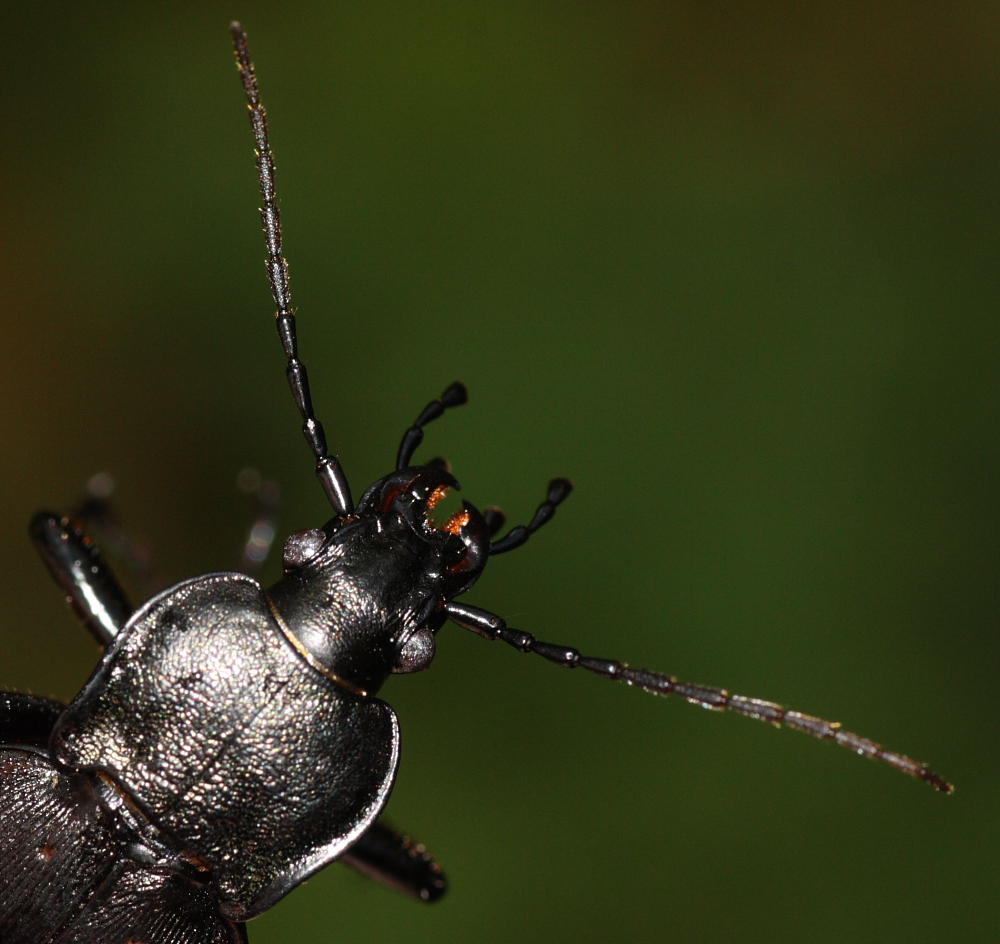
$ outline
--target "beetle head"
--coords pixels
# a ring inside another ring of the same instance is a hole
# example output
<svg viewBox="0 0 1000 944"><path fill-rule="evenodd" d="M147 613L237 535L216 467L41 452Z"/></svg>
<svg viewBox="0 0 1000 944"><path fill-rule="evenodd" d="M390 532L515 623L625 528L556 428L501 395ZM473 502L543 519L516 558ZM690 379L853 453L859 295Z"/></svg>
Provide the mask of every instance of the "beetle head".
<svg viewBox="0 0 1000 944"><path fill-rule="evenodd" d="M434 633L445 620L444 605L469 589L482 573L490 552L490 531L481 513L467 501L441 525L434 522L433 509L458 482L440 465L400 469L375 482L362 497L353 514L335 517L322 528L296 532L287 539L284 549L284 578L268 592L276 615L290 641L314 668L359 691L374 692L390 673L416 672L429 666L435 651Z"/></svg>
<svg viewBox="0 0 1000 944"><path fill-rule="evenodd" d="M459 489L458 482L442 465L402 469L383 477L367 490L360 500L356 513L358 517L370 516L386 529L398 529L403 525L417 535L440 556L442 567L440 574L442 592L445 599L451 599L467 591L476 581L484 569L489 555L490 533L481 513L471 503L463 501L461 508L439 526L433 519L434 508L444 499L450 489Z"/></svg>

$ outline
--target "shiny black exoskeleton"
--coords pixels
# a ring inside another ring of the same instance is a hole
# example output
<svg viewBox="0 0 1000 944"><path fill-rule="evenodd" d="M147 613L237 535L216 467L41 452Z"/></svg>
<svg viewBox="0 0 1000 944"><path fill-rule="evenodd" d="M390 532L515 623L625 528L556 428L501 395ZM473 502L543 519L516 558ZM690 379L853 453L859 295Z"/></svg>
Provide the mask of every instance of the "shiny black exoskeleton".
<svg viewBox="0 0 1000 944"><path fill-rule="evenodd" d="M400 739L395 713L375 696L389 674L425 670L434 658L436 633L447 621L569 668L579 667L657 694L676 694L704 708L725 709L831 740L949 792L950 786L924 765L825 720L716 688L690 684L536 639L485 610L455 601L478 580L491 556L517 548L550 519L572 488L565 479L554 479L531 521L497 538L504 516L466 504L441 523L434 510L455 482L442 461L413 465L426 425L467 398L458 382L428 404L402 438L394 471L371 486L357 502L313 412L306 371L298 353L264 111L240 26L232 25L238 63L256 143L268 270L291 389L334 516L323 528L294 533L284 545L284 576L269 590L242 573L216 573L182 582L134 609L78 523L43 512L32 521L31 536L58 584L106 652L88 683L69 706L21 694L0 693L0 941L9 944L199 944L247 941L244 922L267 909L314 872L339 858L381 881L428 902L440 897L446 887L440 870L425 851L378 821L396 774Z"/></svg>
<svg viewBox="0 0 1000 944"><path fill-rule="evenodd" d="M31 526L38 548L108 652L86 686L68 708L13 694L4 701L0 831L6 840L0 886L0 939L6 942L73 941L240 941L243 921L262 912L304 879L351 848L352 864L429 901L445 888L439 868L420 850L376 823L395 778L400 745L393 709L373 696L390 673L426 669L434 656L434 631L444 622L451 597L473 584L489 554L490 530L485 518L468 503L440 529L432 520L432 508L455 481L441 466L399 469L370 488L353 513L335 517L322 529L294 533L285 544L283 578L267 591L247 575L220 572L184 582L149 600L119 628L108 614L122 610L124 597L88 539L69 520L42 513ZM37 887L62 889L65 897L53 902L37 896ZM143 922L170 917L178 928L161 932Z"/></svg>

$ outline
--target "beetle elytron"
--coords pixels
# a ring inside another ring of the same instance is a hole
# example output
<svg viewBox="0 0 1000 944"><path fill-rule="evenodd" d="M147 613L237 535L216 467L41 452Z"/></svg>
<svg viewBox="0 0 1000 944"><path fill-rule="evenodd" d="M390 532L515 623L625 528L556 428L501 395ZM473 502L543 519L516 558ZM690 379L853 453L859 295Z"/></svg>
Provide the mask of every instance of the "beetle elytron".
<svg viewBox="0 0 1000 944"><path fill-rule="evenodd" d="M399 738L395 713L375 695L389 674L425 670L434 658L436 633L448 620L492 640L658 694L676 694L699 706L730 711L828 739L950 793L951 786L924 765L825 720L716 688L694 685L538 640L482 608L456 601L479 579L490 557L518 548L549 520L572 486L556 478L529 523L505 531L502 514L466 503L443 523L435 522L433 509L456 483L442 460L413 464L426 425L467 398L458 382L425 407L401 440L395 468L355 500L312 407L306 369L299 359L266 121L242 28L230 26L257 151L267 269L290 385L333 517L320 528L294 533L283 546L284 576L267 591L248 575L216 573L181 582L134 610L79 523L43 512L32 521L31 536L56 580L106 652L90 680L69 706L22 694L3 693L0 700L0 937L5 944L201 944L247 941L244 923L268 908L313 873L339 857L385 883L430 902L446 887L440 869L426 853L378 821L396 775Z"/></svg>

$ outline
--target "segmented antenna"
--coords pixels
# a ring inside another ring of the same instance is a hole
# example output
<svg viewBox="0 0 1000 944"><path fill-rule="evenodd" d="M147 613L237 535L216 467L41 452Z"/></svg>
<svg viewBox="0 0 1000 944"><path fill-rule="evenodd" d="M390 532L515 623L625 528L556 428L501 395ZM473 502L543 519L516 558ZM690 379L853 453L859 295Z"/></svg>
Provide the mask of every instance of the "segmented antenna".
<svg viewBox="0 0 1000 944"><path fill-rule="evenodd" d="M292 306L287 262L282 254L282 239L280 215L276 198L274 158L269 144L266 113L261 101L254 68L249 58L246 36L240 23L233 21L230 25L238 69L248 105L248 111L256 149L256 163L263 205L260 210L267 252L266 261L267 276L276 305L276 327L287 361L286 373L291 391L303 421L303 432L316 460L316 473L332 507L341 516L352 514L354 507L347 479L338 459L328 454L324 430L313 409L306 367L298 357L294 310Z"/></svg>
<svg viewBox="0 0 1000 944"><path fill-rule="evenodd" d="M629 667L618 661L585 656L573 647L539 641L531 634L508 626L501 617L480 608L451 601L444 607L446 615L460 626L490 640L501 640L523 653L533 653L567 668L579 667L607 678L620 681L656 695L677 695L700 707L713 710L728 710L778 727L784 725L822 740L830 740L861 756L876 760L910 776L923 780L939 791L949 795L955 788L926 765L908 756L888 750L878 743L842 728L840 724L786 708L774 702L731 693L724 689L682 682L665 674Z"/></svg>

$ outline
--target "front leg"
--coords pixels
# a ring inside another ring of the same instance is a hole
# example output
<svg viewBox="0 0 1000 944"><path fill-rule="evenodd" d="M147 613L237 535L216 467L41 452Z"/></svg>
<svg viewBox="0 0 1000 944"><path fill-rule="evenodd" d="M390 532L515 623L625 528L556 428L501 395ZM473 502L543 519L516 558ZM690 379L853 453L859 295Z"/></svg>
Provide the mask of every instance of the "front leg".
<svg viewBox="0 0 1000 944"><path fill-rule="evenodd" d="M72 519L41 511L34 516L29 526L29 533L36 548L54 579L65 594L73 610L103 648L107 648L133 612L134 608L94 543Z"/></svg>

